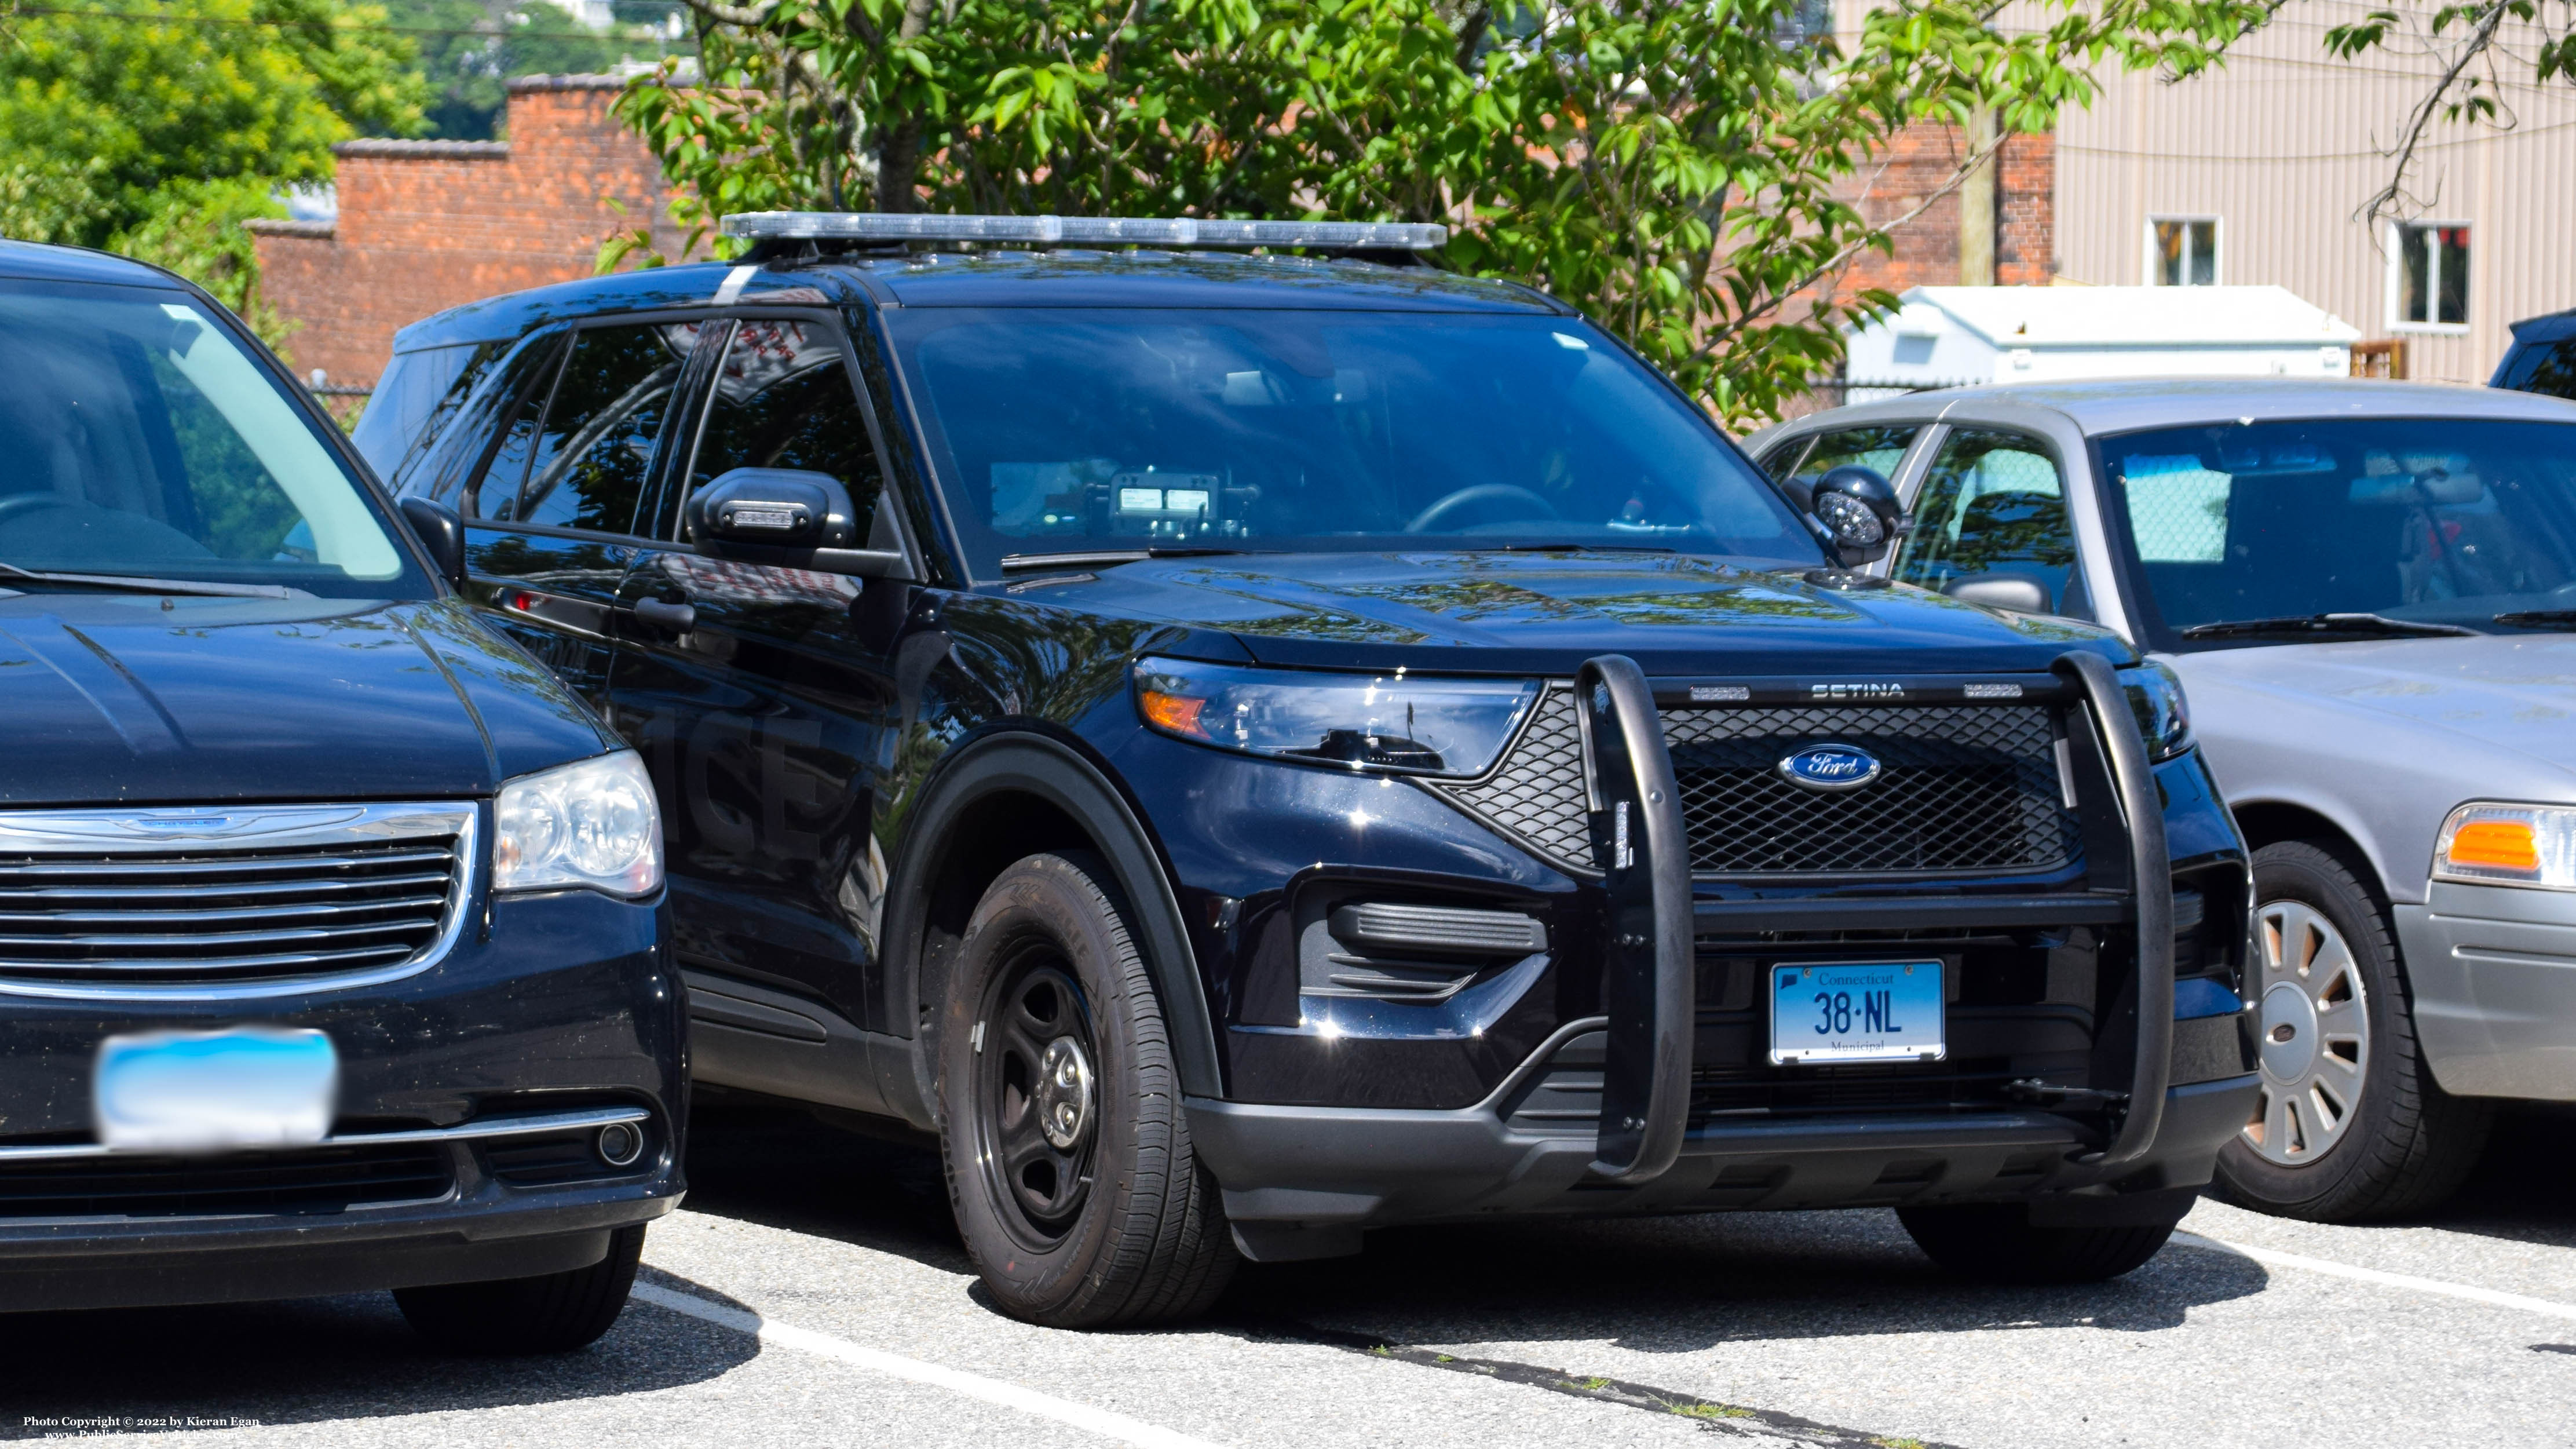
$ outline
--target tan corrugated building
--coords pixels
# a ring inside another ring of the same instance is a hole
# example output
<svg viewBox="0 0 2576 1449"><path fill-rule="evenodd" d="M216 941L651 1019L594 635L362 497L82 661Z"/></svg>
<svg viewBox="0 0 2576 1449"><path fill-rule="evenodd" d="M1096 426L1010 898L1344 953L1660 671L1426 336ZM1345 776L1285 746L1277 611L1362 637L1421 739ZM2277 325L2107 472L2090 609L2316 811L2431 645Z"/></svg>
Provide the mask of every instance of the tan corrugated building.
<svg viewBox="0 0 2576 1449"><path fill-rule="evenodd" d="M2375 237L2356 215L2393 174L2392 150L2438 69L2419 45L2337 62L2323 48L2328 28L2363 18L2373 6L2339 0L2301 0L2237 50L2223 72L2172 84L2149 75L2109 78L2091 110L2066 114L2057 136L2056 244L2061 278L2097 284L2279 284L2378 339L2404 339L2413 378L2483 383L2507 346L2511 321L2576 306L2576 85L2530 85L2528 37L2516 37L2494 66L2515 124L2506 132L2434 121L2409 188L2419 202Z"/></svg>

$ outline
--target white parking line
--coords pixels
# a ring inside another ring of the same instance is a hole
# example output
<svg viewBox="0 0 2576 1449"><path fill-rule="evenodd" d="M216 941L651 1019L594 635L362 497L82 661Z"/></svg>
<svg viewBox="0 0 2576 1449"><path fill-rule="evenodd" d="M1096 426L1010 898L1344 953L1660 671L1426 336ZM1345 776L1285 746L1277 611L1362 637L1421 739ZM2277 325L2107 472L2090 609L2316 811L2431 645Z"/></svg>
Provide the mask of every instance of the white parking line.
<svg viewBox="0 0 2576 1449"><path fill-rule="evenodd" d="M2177 1231L2171 1241L2181 1245L2231 1253L2269 1265L2292 1268L2374 1284L2487 1304L2568 1320L2576 1320L2576 1305L2568 1304L2468 1285L2389 1272L2209 1238L2199 1234Z"/></svg>
<svg viewBox="0 0 2576 1449"><path fill-rule="evenodd" d="M815 1331L767 1320L752 1313L640 1282L632 1287L631 1298L718 1325L755 1335L763 1342L796 1349L891 1377L932 1386L1009 1409L1049 1419L1107 1438L1153 1449L1218 1449L1217 1445L1116 1413L1052 1396L1011 1383L902 1356Z"/></svg>

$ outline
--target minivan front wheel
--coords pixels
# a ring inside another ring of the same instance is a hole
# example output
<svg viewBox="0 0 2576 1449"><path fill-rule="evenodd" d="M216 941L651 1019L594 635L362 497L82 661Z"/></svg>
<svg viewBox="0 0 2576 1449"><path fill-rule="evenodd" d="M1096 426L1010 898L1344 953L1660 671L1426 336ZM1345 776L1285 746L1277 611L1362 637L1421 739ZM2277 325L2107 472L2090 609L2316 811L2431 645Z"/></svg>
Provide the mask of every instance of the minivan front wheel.
<svg viewBox="0 0 2576 1449"><path fill-rule="evenodd" d="M1055 1327L1109 1327L1179 1320L1203 1312L1222 1290L1237 1259L1213 1178L1194 1156L1183 1114L1179 1079L1158 999L1105 867L1098 859L1071 853L1033 855L1006 869L985 892L964 933L945 1003L938 1053L943 1158L961 1235L995 1305L1016 1317Z"/></svg>
<svg viewBox="0 0 2576 1449"><path fill-rule="evenodd" d="M2402 1216L2432 1207L2450 1194L2474 1165L2485 1141L2492 1109L2485 1102L2449 1096L2436 1085L2416 1043L2408 995L2387 913L2353 870L2322 842L2292 841L2270 844L2255 852L2256 948L2247 989L2257 1013L2261 1091L2250 1120L2220 1154L2216 1177L2223 1196L2245 1207L2315 1221L2349 1222Z"/></svg>

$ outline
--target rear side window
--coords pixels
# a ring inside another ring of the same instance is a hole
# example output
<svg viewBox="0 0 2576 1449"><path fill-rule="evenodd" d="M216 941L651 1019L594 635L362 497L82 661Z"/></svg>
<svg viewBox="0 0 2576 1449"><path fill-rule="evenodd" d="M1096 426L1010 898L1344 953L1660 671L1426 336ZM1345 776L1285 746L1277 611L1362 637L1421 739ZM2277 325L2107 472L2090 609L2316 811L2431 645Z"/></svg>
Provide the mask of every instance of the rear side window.
<svg viewBox="0 0 2576 1449"><path fill-rule="evenodd" d="M525 477L512 518L525 523L617 533L632 532L638 506L683 367L696 343L699 325L689 323L590 328L577 333L539 425L525 436Z"/></svg>
<svg viewBox="0 0 2576 1449"><path fill-rule="evenodd" d="M868 514L882 488L882 475L836 334L824 325L800 320L746 319L739 324L718 367L688 485L690 492L739 467L796 469L828 474L844 484L859 515Z"/></svg>
<svg viewBox="0 0 2576 1449"><path fill-rule="evenodd" d="M377 382L351 439L379 476L390 483L428 454L436 437L506 350L504 343L486 342L423 349L395 354Z"/></svg>
<svg viewBox="0 0 2576 1449"><path fill-rule="evenodd" d="M2507 388L2576 400L2576 337L2554 342L2535 342L2518 349L2508 362L2500 385Z"/></svg>

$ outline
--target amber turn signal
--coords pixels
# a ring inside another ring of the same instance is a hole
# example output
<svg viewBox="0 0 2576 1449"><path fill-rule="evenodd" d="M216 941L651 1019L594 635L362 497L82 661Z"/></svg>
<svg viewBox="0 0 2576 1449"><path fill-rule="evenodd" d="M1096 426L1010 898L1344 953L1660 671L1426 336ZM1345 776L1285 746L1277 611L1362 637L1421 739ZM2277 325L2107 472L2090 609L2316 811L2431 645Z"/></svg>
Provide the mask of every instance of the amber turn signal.
<svg viewBox="0 0 2576 1449"><path fill-rule="evenodd" d="M2538 872L2540 860L2532 826L2527 820L2487 819L2467 821L2459 826L2449 842L2448 859L2453 866L2471 866L2522 872Z"/></svg>
<svg viewBox="0 0 2576 1449"><path fill-rule="evenodd" d="M1141 689L1139 696L1141 712L1148 723L1157 728L1173 733L1206 738L1206 732L1200 723L1200 716L1207 702L1203 699Z"/></svg>

